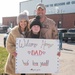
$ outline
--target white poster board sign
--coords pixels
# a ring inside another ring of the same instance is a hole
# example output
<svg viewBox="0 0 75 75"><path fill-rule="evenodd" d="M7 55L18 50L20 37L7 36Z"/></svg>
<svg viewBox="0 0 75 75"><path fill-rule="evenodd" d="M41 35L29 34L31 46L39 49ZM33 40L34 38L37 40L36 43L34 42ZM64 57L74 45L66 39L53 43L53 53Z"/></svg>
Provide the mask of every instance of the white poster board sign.
<svg viewBox="0 0 75 75"><path fill-rule="evenodd" d="M15 72L18 73L54 73L58 72L59 64L59 56L57 56L57 54L59 50L59 40L56 40L52 39L54 40L50 39L52 40L48 39L36 39L22 38L17 38L16 41L16 50L17 56L16 57L16 61L15 70L16 68Z"/></svg>

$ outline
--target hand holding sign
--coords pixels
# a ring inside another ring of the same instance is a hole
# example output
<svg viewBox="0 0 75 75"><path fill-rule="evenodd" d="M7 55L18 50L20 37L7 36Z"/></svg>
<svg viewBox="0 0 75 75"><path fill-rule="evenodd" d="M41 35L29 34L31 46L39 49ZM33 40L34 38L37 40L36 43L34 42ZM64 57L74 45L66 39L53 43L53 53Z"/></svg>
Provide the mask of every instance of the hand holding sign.
<svg viewBox="0 0 75 75"><path fill-rule="evenodd" d="M16 49L16 53L18 53L17 57L16 58L16 73L54 73L58 72L58 70L59 58L58 60L59 56L57 55L61 54L59 52L59 41L57 40L52 39L54 40L50 39L52 40L49 39L32 39L24 38L26 39L22 38L17 38L16 44L17 42Z"/></svg>

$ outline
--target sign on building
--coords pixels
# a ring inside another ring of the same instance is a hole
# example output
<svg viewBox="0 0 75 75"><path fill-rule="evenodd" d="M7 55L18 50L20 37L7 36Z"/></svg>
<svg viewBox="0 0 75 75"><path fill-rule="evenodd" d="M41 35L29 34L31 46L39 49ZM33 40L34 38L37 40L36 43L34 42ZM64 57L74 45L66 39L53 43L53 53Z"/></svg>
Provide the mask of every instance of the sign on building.
<svg viewBox="0 0 75 75"><path fill-rule="evenodd" d="M32 16L36 14L35 12L36 8L36 6L37 4L42 2L46 7L46 14L48 15L53 14L57 14L70 13L75 13L75 0L27 0L29 1L20 2L20 12L25 11L23 10L28 10L29 11L29 15Z"/></svg>

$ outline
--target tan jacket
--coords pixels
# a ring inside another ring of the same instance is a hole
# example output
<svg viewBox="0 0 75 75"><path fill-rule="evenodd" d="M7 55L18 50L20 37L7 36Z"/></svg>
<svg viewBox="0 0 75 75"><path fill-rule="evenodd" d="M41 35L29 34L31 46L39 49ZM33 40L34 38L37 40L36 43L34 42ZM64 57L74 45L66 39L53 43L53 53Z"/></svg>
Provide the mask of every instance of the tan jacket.
<svg viewBox="0 0 75 75"><path fill-rule="evenodd" d="M25 36L21 35L18 29L20 27L16 26L15 26L9 34L9 35L6 42L6 49L8 52L9 53L6 64L5 65L5 73L9 74L10 75L16 75L15 72L15 57L11 54L16 51L16 38L20 37L18 38L23 37ZM17 75L18 75L18 74L17 73Z"/></svg>
<svg viewBox="0 0 75 75"><path fill-rule="evenodd" d="M46 17L45 21L42 23L41 34L42 38L51 39L58 39L58 32L56 24L53 20ZM29 75L53 75L51 74L26 74ZM30 19L30 23L35 19L33 18L34 19Z"/></svg>
<svg viewBox="0 0 75 75"><path fill-rule="evenodd" d="M48 39L57 39L58 37L58 32L56 24L52 19L46 17L44 22L42 23L41 34L42 37ZM34 19L30 19L30 23L35 19L33 18Z"/></svg>

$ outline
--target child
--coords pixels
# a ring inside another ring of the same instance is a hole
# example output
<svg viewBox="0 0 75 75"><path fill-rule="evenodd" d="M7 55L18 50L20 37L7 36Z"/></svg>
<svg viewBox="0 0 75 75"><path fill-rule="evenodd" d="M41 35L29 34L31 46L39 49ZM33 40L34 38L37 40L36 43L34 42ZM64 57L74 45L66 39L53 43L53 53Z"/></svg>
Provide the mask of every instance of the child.
<svg viewBox="0 0 75 75"><path fill-rule="evenodd" d="M40 21L40 16L36 16L36 18L31 22L30 26L30 30L27 37L30 38L42 38L40 31L42 26L41 22Z"/></svg>

